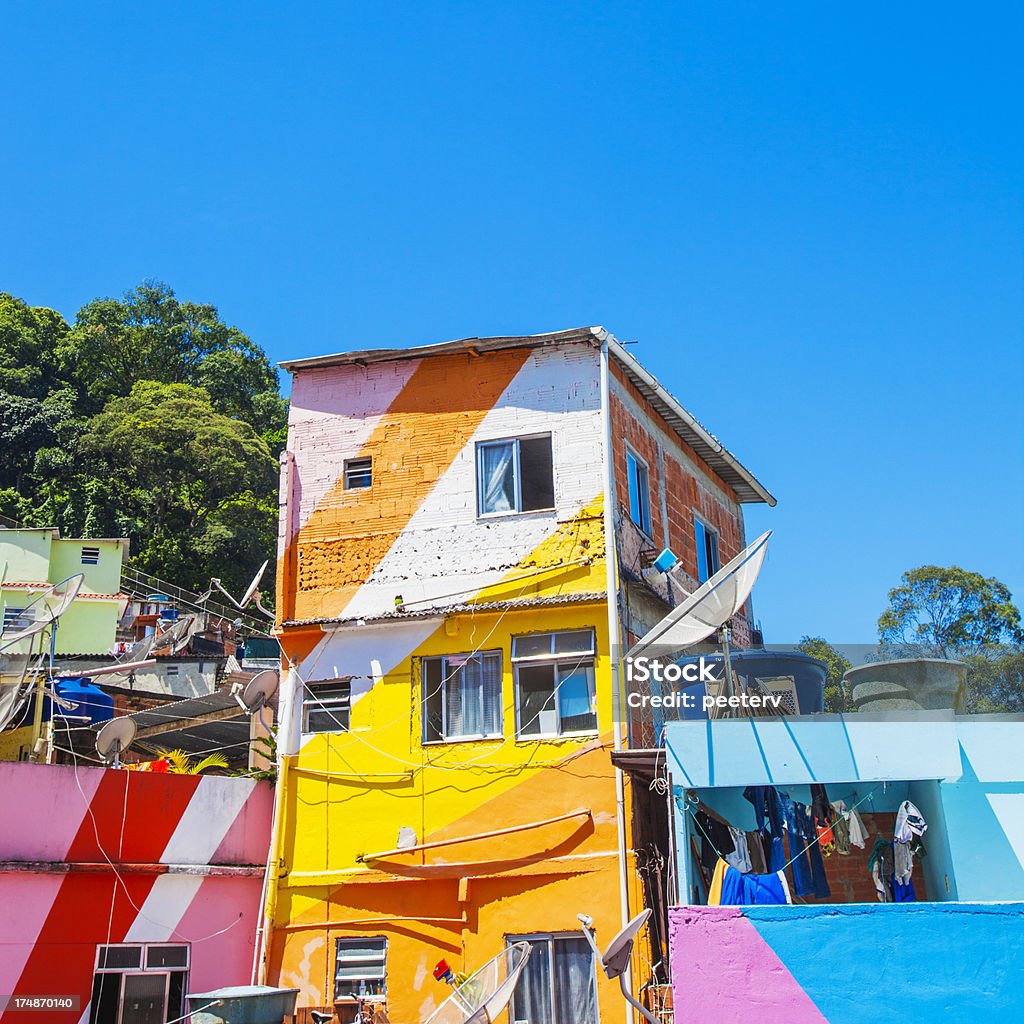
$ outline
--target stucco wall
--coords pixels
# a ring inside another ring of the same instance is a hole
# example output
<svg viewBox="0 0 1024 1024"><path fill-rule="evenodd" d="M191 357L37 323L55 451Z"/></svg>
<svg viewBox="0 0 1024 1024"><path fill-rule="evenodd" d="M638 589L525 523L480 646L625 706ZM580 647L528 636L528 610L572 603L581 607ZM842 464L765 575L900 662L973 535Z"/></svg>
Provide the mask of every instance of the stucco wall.
<svg viewBox="0 0 1024 1024"><path fill-rule="evenodd" d="M0 765L0 804L8 813L0 841L0 993L21 995L78 994L83 1008L89 1004L97 944L132 942L188 943L192 950L191 990L249 982L265 859L269 840L272 792L267 784L241 778L155 775L120 770L9 763ZM78 1024L81 1014L52 1012L48 1024ZM0 1014L0 1021L20 1019L24 1014Z"/></svg>
<svg viewBox="0 0 1024 1024"><path fill-rule="evenodd" d="M866 1020L907 1019L923 1024L974 1024L981 1021L1018 1021L1024 1018L1024 904L941 904L751 907L680 907L669 910L676 1019L691 1024L750 1024L751 1020L792 1024L861 1024Z"/></svg>

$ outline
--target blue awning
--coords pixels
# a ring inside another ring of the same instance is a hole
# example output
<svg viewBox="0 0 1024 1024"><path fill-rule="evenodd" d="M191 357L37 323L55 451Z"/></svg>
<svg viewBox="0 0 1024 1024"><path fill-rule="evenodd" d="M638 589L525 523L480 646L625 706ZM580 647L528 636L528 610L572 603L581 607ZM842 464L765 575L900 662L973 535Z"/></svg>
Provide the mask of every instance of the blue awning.
<svg viewBox="0 0 1024 1024"><path fill-rule="evenodd" d="M712 788L845 782L910 781L920 779L958 779L961 774L961 760L955 719L952 712L918 712L912 720L864 714L795 716L782 718L726 719L667 723L665 730L667 761L674 783L689 788Z"/></svg>

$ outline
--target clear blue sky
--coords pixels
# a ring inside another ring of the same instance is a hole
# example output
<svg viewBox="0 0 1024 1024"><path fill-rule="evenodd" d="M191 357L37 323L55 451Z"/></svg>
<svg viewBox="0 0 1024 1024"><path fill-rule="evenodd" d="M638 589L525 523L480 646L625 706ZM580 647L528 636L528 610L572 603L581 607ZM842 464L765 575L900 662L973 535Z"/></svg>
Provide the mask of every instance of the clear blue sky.
<svg viewBox="0 0 1024 1024"><path fill-rule="evenodd" d="M955 563L1000 577L1024 600L1024 308L1021 11L1019 4L820 5L674 3L317 4L293 12L278 4L8 4L0 64L0 288L72 316L83 302L155 276L187 298L212 302L278 359L374 345L400 345L600 323L639 346L633 351L778 494L777 509L750 509L747 532L778 531L755 599L770 641L819 632L839 643L870 640L887 591L906 567Z"/></svg>

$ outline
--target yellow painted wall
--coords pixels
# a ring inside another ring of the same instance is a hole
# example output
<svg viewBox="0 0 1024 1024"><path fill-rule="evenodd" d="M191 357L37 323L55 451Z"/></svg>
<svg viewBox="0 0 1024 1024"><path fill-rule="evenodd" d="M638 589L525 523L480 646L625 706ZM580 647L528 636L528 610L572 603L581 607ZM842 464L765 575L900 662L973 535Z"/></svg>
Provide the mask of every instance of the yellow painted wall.
<svg viewBox="0 0 1024 1024"><path fill-rule="evenodd" d="M610 760L612 700L604 600L579 605L452 616L352 708L351 731L308 736L292 771L293 783L285 794L284 845L286 860L273 953L277 983L302 989L301 1005L327 1005L335 936L386 934L389 938L389 1005L393 1021L418 1021L430 1005L448 994L429 974L442 955L459 968L472 969L501 950L506 934L579 931L578 913L590 913L606 943L620 926L614 775ZM516 741L511 637L521 633L594 627L599 655L594 664L600 736ZM502 651L504 728L503 739L425 744L421 743L419 660L427 655L469 653L477 649ZM458 837L561 816L581 808L592 813L538 828L360 864L359 855L394 848L401 825L414 828L419 841ZM624 1012L617 989L601 985L602 1019ZM423 923L423 917L458 918L456 922ZM365 920L413 916L415 922ZM353 922L331 928L326 922Z"/></svg>

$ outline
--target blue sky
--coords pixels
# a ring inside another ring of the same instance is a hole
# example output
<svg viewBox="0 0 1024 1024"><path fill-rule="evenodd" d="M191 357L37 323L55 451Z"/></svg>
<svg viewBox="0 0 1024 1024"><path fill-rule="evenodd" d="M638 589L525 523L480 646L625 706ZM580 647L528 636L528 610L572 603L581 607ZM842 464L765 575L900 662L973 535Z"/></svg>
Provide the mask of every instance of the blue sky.
<svg viewBox="0 0 1024 1024"><path fill-rule="evenodd" d="M166 280L185 298L212 302L278 359L345 349L603 324L624 341L779 496L777 509L750 508L748 534L772 527L777 535L754 600L770 641L819 632L839 643L871 640L874 621L903 570L923 563L958 564L1001 578L1024 600L1024 145L1020 120L1022 16L1019 5L804 5L521 3L311 5L295 12L270 4L19 4L6 7L0 73L0 288L71 315L92 296L118 293L149 276Z"/></svg>

